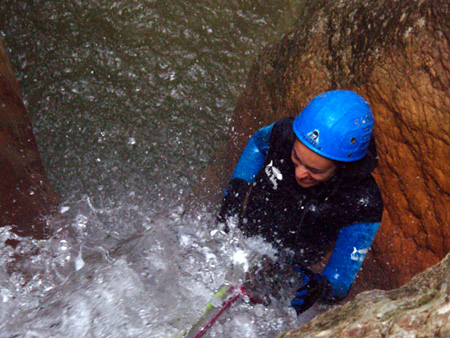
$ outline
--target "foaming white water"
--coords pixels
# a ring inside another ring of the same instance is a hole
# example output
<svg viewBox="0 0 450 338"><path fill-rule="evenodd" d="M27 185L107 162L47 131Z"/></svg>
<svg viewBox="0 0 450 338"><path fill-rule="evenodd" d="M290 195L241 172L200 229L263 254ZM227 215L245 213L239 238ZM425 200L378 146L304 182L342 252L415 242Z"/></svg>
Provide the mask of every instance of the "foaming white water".
<svg viewBox="0 0 450 338"><path fill-rule="evenodd" d="M214 229L212 215L202 212L194 216L182 217L182 210L175 210L170 214L149 220L141 213L143 226L129 237L129 228L122 229L114 226L118 213L109 209L107 217L91 207L87 200L83 200L66 204L59 218L50 220L50 224L59 229L54 237L48 240L23 239L16 249L1 244L0 329L3 337L172 337L185 335L204 313L206 305L222 285L242 285L245 273L262 255L273 256L275 252L271 246L258 239L245 239L233 226L229 235ZM286 330L298 327L302 324L288 304L294 290L284 290L281 298L274 299L267 305L239 301L226 311L208 332L209 337L272 337ZM15 236L6 228L0 230L2 242ZM215 305L221 305L219 299Z"/></svg>

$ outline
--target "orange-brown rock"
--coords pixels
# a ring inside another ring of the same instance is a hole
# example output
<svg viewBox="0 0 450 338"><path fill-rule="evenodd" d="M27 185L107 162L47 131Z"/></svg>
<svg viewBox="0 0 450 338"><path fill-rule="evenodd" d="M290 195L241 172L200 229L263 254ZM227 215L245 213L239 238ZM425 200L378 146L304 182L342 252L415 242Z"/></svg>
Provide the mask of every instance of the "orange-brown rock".
<svg viewBox="0 0 450 338"><path fill-rule="evenodd" d="M401 285L426 268L439 262L450 249L450 92L450 26L448 22L450 11L448 2L436 0L406 1L384 0L364 2L355 0L327 1L308 2L294 30L264 50L256 61L250 73L246 89L239 101L233 118L230 143L227 150L218 155L216 163L206 174L207 180L215 180L207 186L216 188L224 186L249 136L258 128L285 116L296 116L311 98L322 92L333 89L351 89L365 97L373 109L376 121L375 135L379 154L379 166L375 173L376 179L382 191L385 207L382 225L371 251L363 266L356 289L366 289L370 287L391 288Z"/></svg>
<svg viewBox="0 0 450 338"><path fill-rule="evenodd" d="M16 233L23 235L31 235L41 239L46 233L45 222L41 217L50 211L52 205L56 204L56 198L50 187L44 172L28 115L20 95L19 85L15 77L5 49L0 40L0 188L1 192L0 199L0 226L11 225Z"/></svg>

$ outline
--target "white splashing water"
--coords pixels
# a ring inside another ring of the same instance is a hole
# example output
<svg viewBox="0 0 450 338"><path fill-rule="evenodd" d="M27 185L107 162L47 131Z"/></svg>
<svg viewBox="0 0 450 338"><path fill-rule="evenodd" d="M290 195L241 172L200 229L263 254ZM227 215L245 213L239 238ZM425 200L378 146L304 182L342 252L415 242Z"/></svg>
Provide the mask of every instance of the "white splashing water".
<svg viewBox="0 0 450 338"><path fill-rule="evenodd" d="M109 216L100 221L100 212L93 210L87 201L83 200L72 203L63 215L49 221L57 231L53 238L46 240L23 239L16 249L2 244L0 255L0 302L0 331L4 337L179 337L188 332L204 313L206 305L223 285L240 285L243 281L245 271L263 255L274 256L274 251L272 247L258 239L244 239L236 228L229 234L214 232L211 226L213 217L205 213L190 217L181 217L180 209L165 217L160 217L147 224L143 230L126 239L120 238L120 233L113 225L117 215L114 210L109 210ZM288 305L293 290L285 290L285 297L266 305L238 301L214 324L205 337L272 337L288 329L299 327L304 323ZM16 236L3 227L0 231L1 242Z"/></svg>
<svg viewBox="0 0 450 338"><path fill-rule="evenodd" d="M204 312L206 305L221 286L239 284L257 256L274 254L262 241L243 239L235 228L227 235L212 226L214 217L202 211L189 218L182 217L179 209L170 212L171 204L178 204L180 196L200 179L200 174L225 139L237 96L241 93L255 54L262 46L278 37L281 31L291 29L289 23L297 20L297 2L281 0L255 3L228 1L209 2L117 0L70 0L33 2L22 1L0 1L0 21L5 23L1 32L17 70L47 173L55 186L66 197L73 196L80 201L67 201L60 206L60 215L48 221L56 231L54 238L46 240L23 239L16 249L3 245L4 241L16 237L6 228L0 229L0 337L173 337L187 331ZM301 324L287 305L293 293L286 291L285 297L265 306L240 302L227 311L208 333L212 337L270 337ZM154 217L159 210L165 210L166 216Z"/></svg>

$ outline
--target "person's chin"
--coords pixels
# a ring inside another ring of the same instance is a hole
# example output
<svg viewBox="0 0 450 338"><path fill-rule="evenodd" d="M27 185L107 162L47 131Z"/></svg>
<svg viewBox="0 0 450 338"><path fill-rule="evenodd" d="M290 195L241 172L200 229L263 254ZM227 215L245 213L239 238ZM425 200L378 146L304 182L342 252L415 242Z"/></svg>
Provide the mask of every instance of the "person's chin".
<svg viewBox="0 0 450 338"><path fill-rule="evenodd" d="M315 181L309 181L297 180L297 183L303 188L310 188L316 185L318 183Z"/></svg>

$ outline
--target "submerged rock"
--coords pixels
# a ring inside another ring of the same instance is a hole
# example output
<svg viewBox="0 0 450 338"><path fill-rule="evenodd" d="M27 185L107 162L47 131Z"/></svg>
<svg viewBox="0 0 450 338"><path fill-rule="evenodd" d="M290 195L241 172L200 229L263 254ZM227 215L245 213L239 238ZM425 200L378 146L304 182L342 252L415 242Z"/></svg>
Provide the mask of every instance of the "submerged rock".
<svg viewBox="0 0 450 338"><path fill-rule="evenodd" d="M43 168L29 118L25 107L20 96L19 86L4 48L0 40L0 191L0 226L11 226L15 232L21 235L31 235L39 239L46 235L46 223L41 217L49 212L51 207L56 203L55 193L51 190Z"/></svg>
<svg viewBox="0 0 450 338"><path fill-rule="evenodd" d="M355 299L341 306L336 307L323 314L318 316L298 330L289 331L279 336L279 338L294 338L331 337L335 338L346 337L370 338L393 337L450 337L450 301L449 297L450 287L450 254L444 260L415 277L406 285L398 289L390 291L373 290L358 294Z"/></svg>
<svg viewBox="0 0 450 338"><path fill-rule="evenodd" d="M382 225L355 284L353 292L374 288L390 289L401 286L418 273L439 262L450 249L450 166L448 162L450 155L450 26L447 21L450 16L450 5L447 1L433 0L407 1L383 0L365 2L353 0L305 2L305 7L296 27L279 41L266 48L257 59L249 75L247 86L238 103L233 119L228 148L217 156L217 161L206 174L206 181L215 180L206 186L224 186L249 136L259 128L285 116L296 116L314 96L324 91L335 89L352 89L368 100L374 112L376 122L375 135L379 156L379 166L375 173L376 179L382 191L385 207Z"/></svg>

